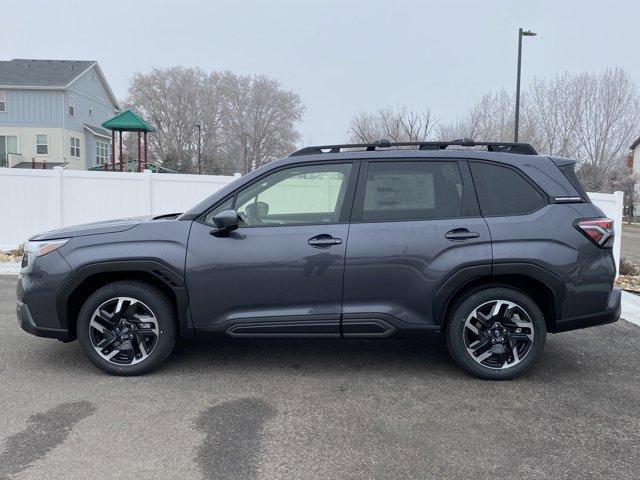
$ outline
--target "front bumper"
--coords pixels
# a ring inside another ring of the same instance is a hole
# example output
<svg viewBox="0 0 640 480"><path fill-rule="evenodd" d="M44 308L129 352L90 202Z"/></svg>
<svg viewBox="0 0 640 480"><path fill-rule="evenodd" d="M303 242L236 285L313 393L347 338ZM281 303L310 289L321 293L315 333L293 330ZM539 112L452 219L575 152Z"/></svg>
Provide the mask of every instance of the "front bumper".
<svg viewBox="0 0 640 480"><path fill-rule="evenodd" d="M16 310L18 322L21 328L32 335L49 338L54 338L63 341L71 341L71 339L68 330L64 329L45 327L37 326L34 321L30 311L28 305L17 300Z"/></svg>
<svg viewBox="0 0 640 480"><path fill-rule="evenodd" d="M621 292L619 288L614 287L610 294L606 310L579 316L562 319L558 320L553 331L555 333L585 328L600 325L611 323L616 321L620 318L621 310Z"/></svg>
<svg viewBox="0 0 640 480"><path fill-rule="evenodd" d="M26 266L22 268L19 274L16 293L17 300L16 309L18 322L22 329L31 334L42 337L53 338L65 341L70 341L70 330L65 322L58 314L57 304L60 288L72 270L62 256L56 250L45 255L35 258L31 258Z"/></svg>

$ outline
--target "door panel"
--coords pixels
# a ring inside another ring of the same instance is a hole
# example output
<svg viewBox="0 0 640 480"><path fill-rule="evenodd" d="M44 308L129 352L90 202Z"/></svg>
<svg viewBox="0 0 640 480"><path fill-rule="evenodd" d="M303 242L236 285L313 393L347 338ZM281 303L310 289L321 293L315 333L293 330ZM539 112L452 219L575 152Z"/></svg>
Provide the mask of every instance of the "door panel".
<svg viewBox="0 0 640 480"><path fill-rule="evenodd" d="M275 170L240 188L233 196L214 208L192 227L187 255L186 272L193 322L196 329L223 330L232 335L286 335L339 336L345 252L349 227L347 222L354 194L358 165L351 162L294 165ZM215 212L235 207L240 217L240 228L225 236L214 237L210 233Z"/></svg>
<svg viewBox="0 0 640 480"><path fill-rule="evenodd" d="M347 249L343 303L343 330L351 332L357 327L352 324L376 319L400 328L429 328L440 324L442 318L434 318L435 299L439 288L457 272L466 267L477 266L475 273L490 274L492 257L491 240L486 222L479 214L477 201L466 161L453 159L391 161L383 160L365 162L361 167ZM383 326L381 335L389 332Z"/></svg>
<svg viewBox="0 0 640 480"><path fill-rule="evenodd" d="M211 227L194 221L190 237L186 268L192 318L195 327L224 331L231 325L246 324L247 328L239 333L259 334L253 327L253 323L266 321L291 323L290 333L330 334L339 335L339 326L345 250L348 231L348 224L242 228L225 237L215 237L209 234ZM342 242L320 248L309 245L309 240L325 234ZM298 327L300 321L308 322L309 328ZM269 334L265 329L260 333ZM236 327L232 333L238 333Z"/></svg>
<svg viewBox="0 0 640 480"><path fill-rule="evenodd" d="M435 220L352 224L350 229L346 263L343 308L344 319L373 317L390 320L395 319L414 326L439 324L441 319L433 317L433 302L436 291L448 278L460 269L470 266L484 264L489 275L491 259L491 242L486 222L481 218ZM446 238L446 233L461 228L477 233L477 237L464 240L451 240Z"/></svg>

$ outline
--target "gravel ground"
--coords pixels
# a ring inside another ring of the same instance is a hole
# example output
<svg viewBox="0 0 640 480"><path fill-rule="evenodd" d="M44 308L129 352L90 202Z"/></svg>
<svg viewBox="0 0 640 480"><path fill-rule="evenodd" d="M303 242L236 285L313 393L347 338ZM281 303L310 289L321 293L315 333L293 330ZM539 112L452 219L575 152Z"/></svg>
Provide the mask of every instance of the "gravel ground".
<svg viewBox="0 0 640 480"><path fill-rule="evenodd" d="M497 383L471 379L453 364L439 336L407 340L220 340L182 345L165 366L155 374L134 378L109 377L96 370L84 357L77 342L69 344L33 337L17 328L14 307L15 277L1 276L0 285L0 478L23 479L149 478L168 479L532 479L637 479L640 465L640 327L624 322L550 337L544 358L530 374L514 381Z"/></svg>

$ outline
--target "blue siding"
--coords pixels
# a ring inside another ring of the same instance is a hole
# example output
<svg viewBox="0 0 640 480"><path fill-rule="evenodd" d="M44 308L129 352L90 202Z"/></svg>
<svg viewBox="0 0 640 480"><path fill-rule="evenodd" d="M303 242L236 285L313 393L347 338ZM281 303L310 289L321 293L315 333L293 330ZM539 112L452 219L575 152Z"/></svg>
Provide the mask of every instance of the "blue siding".
<svg viewBox="0 0 640 480"><path fill-rule="evenodd" d="M99 126L105 121L113 117L116 113L115 107L110 99L105 86L102 82L94 66L72 83L69 87L65 104L65 117L66 128L82 131L84 128L84 124ZM74 99L75 109L73 117L69 115L68 104L68 95L72 95Z"/></svg>
<svg viewBox="0 0 640 480"><path fill-rule="evenodd" d="M53 127L61 126L63 110L63 91L41 90L19 90L5 89L6 101L6 112L0 113L0 125L15 126L30 126Z"/></svg>

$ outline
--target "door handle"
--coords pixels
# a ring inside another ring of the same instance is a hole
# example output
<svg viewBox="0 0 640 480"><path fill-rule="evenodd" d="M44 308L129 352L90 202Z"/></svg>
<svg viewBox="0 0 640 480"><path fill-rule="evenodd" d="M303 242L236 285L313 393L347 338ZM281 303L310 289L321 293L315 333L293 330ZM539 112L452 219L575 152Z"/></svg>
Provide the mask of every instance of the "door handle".
<svg viewBox="0 0 640 480"><path fill-rule="evenodd" d="M447 232L444 237L453 241L461 241L479 237L480 236L478 232L472 232L465 228L457 228Z"/></svg>
<svg viewBox="0 0 640 480"><path fill-rule="evenodd" d="M327 248L334 245L341 244L343 240L339 238L335 238L330 235L326 234L320 234L309 239L308 244L316 248Z"/></svg>

